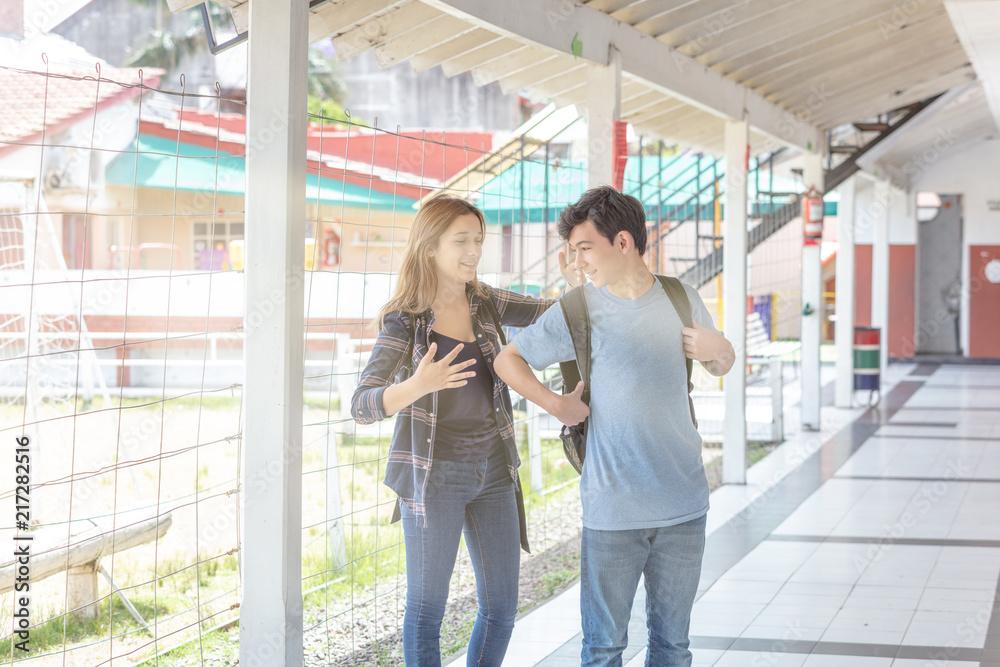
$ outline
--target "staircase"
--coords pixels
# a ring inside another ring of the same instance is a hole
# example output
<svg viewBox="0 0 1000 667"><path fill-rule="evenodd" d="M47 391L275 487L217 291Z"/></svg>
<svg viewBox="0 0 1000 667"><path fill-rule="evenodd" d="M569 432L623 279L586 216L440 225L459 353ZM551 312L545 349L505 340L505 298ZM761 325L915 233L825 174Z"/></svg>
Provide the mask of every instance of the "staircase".
<svg viewBox="0 0 1000 667"><path fill-rule="evenodd" d="M800 215L800 198L793 198L792 200L770 213L764 215L756 225L749 231L748 238L747 252L749 253L765 241L772 235ZM680 280L689 284L696 288L700 288L721 273L723 266L723 245L721 244L679 276Z"/></svg>

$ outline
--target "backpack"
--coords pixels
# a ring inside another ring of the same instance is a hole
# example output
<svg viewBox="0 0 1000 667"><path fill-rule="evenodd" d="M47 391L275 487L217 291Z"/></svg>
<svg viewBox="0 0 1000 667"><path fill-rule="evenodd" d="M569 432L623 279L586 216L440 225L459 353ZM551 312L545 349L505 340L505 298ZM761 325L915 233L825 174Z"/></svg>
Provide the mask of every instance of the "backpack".
<svg viewBox="0 0 1000 667"><path fill-rule="evenodd" d="M560 302L565 320L571 336L576 356L576 360L559 363L563 380L562 394L571 393L582 379L585 384L581 398L588 406L590 401L591 334L589 313L582 289L572 289L561 297ZM581 423L571 426L563 425L560 434L565 455L577 472L581 474L586 452L586 447L588 419ZM683 285L677 278L657 275L658 279L685 327L693 328L691 306ZM692 377L693 365L691 358L685 358L690 412L695 429L697 425L691 393L693 389Z"/></svg>

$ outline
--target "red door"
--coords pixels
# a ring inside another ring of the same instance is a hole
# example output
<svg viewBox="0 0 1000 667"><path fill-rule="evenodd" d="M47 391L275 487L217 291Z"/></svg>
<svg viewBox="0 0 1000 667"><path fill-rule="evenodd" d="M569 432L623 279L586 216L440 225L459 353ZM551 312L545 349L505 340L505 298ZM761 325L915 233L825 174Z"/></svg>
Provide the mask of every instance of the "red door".
<svg viewBox="0 0 1000 667"><path fill-rule="evenodd" d="M972 358L1000 358L1000 246L970 246L969 325L969 347L968 356Z"/></svg>

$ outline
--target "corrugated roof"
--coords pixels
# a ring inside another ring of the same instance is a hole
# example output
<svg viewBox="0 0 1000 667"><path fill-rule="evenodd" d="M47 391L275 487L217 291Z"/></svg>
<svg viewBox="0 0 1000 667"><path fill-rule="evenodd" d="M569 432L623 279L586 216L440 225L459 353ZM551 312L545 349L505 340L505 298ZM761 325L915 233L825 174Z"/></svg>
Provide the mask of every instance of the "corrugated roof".
<svg viewBox="0 0 1000 667"><path fill-rule="evenodd" d="M807 122L823 129L866 118L921 100L976 77L940 0L904 4L894 0L845 0L835 3L817 0L759 0L735 3L730 0L592 0L584 4L644 33L788 111L790 124ZM470 71L478 84L498 82L506 93L525 91L537 98L553 100L560 105L580 103L585 99L588 65L567 54L554 53L523 37L458 18L448 2L409 0L341 0L315 6L310 24L310 40L332 37L339 56L346 59L371 48L384 66L408 59L417 71L440 65L449 76ZM622 117L644 135L717 154L722 152L724 121L623 71ZM773 142L751 131L754 153ZM538 3L538 22L545 22L554 3Z"/></svg>
<svg viewBox="0 0 1000 667"><path fill-rule="evenodd" d="M213 149L149 135L141 135L138 141L110 162L106 170L106 182L121 185L193 192L216 193L243 197L245 188L245 160L243 156L218 153ZM306 201L365 209L408 210L413 203L413 199L376 190L309 173L307 177Z"/></svg>
<svg viewBox="0 0 1000 667"><path fill-rule="evenodd" d="M94 114L95 107L124 100L139 94L138 69L105 69L102 73L102 80L98 82L95 71L64 70L48 74L0 67L0 99L4 102L0 117L0 152L17 149L17 143L33 143L40 140L43 126L51 133ZM158 82L158 76L146 75L145 84L152 86Z"/></svg>

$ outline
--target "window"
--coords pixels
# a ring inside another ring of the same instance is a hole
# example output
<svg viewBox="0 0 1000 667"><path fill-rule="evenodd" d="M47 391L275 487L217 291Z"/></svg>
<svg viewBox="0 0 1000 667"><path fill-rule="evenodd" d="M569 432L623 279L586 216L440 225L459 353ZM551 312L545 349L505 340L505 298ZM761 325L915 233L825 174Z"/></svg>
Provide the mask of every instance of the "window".
<svg viewBox="0 0 1000 667"><path fill-rule="evenodd" d="M193 222L192 239L193 246L192 265L199 270L221 270L230 268L229 253L231 242L244 240L244 222Z"/></svg>

